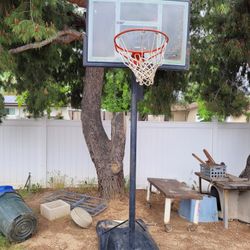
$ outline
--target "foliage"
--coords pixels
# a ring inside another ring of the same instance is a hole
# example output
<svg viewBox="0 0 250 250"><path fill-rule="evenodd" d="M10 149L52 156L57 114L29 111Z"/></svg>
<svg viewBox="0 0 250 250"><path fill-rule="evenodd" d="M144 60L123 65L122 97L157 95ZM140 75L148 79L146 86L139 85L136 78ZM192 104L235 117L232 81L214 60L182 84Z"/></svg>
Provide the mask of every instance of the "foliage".
<svg viewBox="0 0 250 250"><path fill-rule="evenodd" d="M53 22L49 22L49 18L46 23L44 21L44 17L52 7L56 8L56 0L46 1L40 1L36 0L30 1L18 1L13 0L9 1L2 1L0 8L0 24L1 38L0 42L2 50L4 56L3 58L1 52L1 61L9 67L14 62L14 58L8 53L8 49L10 49L13 45L17 47L18 46L35 41L39 41L49 37L55 32L55 28Z"/></svg>
<svg viewBox="0 0 250 250"><path fill-rule="evenodd" d="M51 188L56 189L62 189L66 187L67 177L66 175L61 175L60 171L56 172L53 172L49 174L49 179L48 183Z"/></svg>
<svg viewBox="0 0 250 250"><path fill-rule="evenodd" d="M187 75L188 80L193 84L188 85L193 95L195 93L196 100L203 100L206 108L208 110L218 117L226 117L230 115L238 116L248 108L249 100L245 94L248 94L246 90L249 86L247 79L250 73L249 68L249 50L250 46L249 19L249 14L250 10L249 1L244 0L234 1L236 0L222 1L203 0L199 1L193 1L192 6L192 18L191 23L192 25L191 38L192 49L191 54L191 67L190 71ZM190 92L185 96L190 100Z"/></svg>
<svg viewBox="0 0 250 250"><path fill-rule="evenodd" d="M249 48L249 34L248 30L249 16L249 5L247 1L224 1L220 0L215 2L211 0L207 1L202 0L192 2L191 39L191 66L189 71L185 74L178 72L170 72L158 71L155 78L155 84L149 88L144 88L144 100L139 103L139 110L142 115L150 114L163 114L169 117L171 114L171 105L183 101L180 97L183 92L185 97L184 101L190 103L196 101L199 105L199 114L203 120L211 120L212 116L220 120L224 120L229 115L239 116L248 109L249 101L247 97L249 86L248 78L250 70L248 66L249 62L248 54ZM106 84L105 97L109 97L107 102L103 105L106 109L117 111L117 106L124 106L124 103L119 98L121 91L116 97L117 89L117 81L123 82L121 73L115 79L112 71L106 76L108 84ZM111 104L113 109L107 107L106 103Z"/></svg>
<svg viewBox="0 0 250 250"><path fill-rule="evenodd" d="M150 87L145 89L144 99L139 105L139 109L142 115L149 114L158 115L163 114L169 117L171 116L171 105L179 101L180 101L180 93L184 91L186 87L186 82L183 73L177 72L163 71L159 71L156 73L154 85Z"/></svg>
<svg viewBox="0 0 250 250"><path fill-rule="evenodd" d="M4 98L0 93L0 124L2 122L1 118L5 116L4 107Z"/></svg>
<svg viewBox="0 0 250 250"><path fill-rule="evenodd" d="M201 120L201 121L205 122L212 121L214 119L220 121L224 121L224 118L226 117L220 116L216 113L209 110L207 107L205 102L201 100L198 100L198 116Z"/></svg>
<svg viewBox="0 0 250 250"><path fill-rule="evenodd" d="M126 176L125 179L125 192L128 193L130 189L130 181L129 176Z"/></svg>
<svg viewBox="0 0 250 250"><path fill-rule="evenodd" d="M17 190L18 194L21 195L22 198L25 199L31 196L31 193L25 188L21 188Z"/></svg>
<svg viewBox="0 0 250 250"><path fill-rule="evenodd" d="M75 43L71 45L62 45L57 48L58 52L60 55L60 63L57 62L57 67L53 70L52 74L54 79L57 84L61 83L62 86L64 86L64 93L67 98L67 102L70 103L73 108L80 108L81 104L83 84L83 78L85 71L82 65L82 54L81 50L82 44L80 43Z"/></svg>
<svg viewBox="0 0 250 250"><path fill-rule="evenodd" d="M42 192L43 189L42 188L41 184L37 183L33 183L30 187L29 189L29 187L23 188L18 189L17 191L24 199L31 196L33 194L34 194Z"/></svg>
<svg viewBox="0 0 250 250"><path fill-rule="evenodd" d="M27 91L22 92L20 95L19 94L16 98L16 100L19 108L21 108L21 106L23 106L26 102L27 98L29 94L29 92Z"/></svg>
<svg viewBox="0 0 250 250"><path fill-rule="evenodd" d="M226 1L201 0L192 2L191 29L191 69L184 75L177 72L157 72L154 86L145 89L144 101L139 104L139 109L142 114L163 114L170 116L170 105L180 101L180 93L185 93L185 101L189 102L202 100L204 104L202 109L206 109L219 117L225 117L229 115L239 115L246 110L250 100L246 98L246 91L249 87L249 83L246 79L249 75L249 24L249 0L230 0ZM36 117L43 115L45 109L49 113L52 106L59 107L69 103L76 108L80 108L83 71L81 57L81 44L51 45L38 50L32 50L13 56L8 51L13 48L50 38L59 30L63 30L65 27L78 28L77 24L80 17L75 8L65 0L56 0L44 1L34 0L30 1L10 0L3 0L0 4L0 72L9 72L9 78L0 79L0 83L5 89L9 88L16 89L18 95L25 93L25 101L28 111ZM129 74L127 70L107 70L102 102L102 107L113 112L129 110L130 104Z"/></svg>
<svg viewBox="0 0 250 250"><path fill-rule="evenodd" d="M130 79L128 70L122 69L108 69L105 75L105 84L103 90L102 104L102 108L108 110L106 111L115 112L119 112L126 111L129 109L130 105L130 95L131 97L130 90L130 84L129 86Z"/></svg>
<svg viewBox="0 0 250 250"><path fill-rule="evenodd" d="M43 116L45 109L49 115L51 107L60 107L72 102L74 107L79 107L81 99L79 90L82 88L82 78L84 71L82 67L81 53L80 49L82 44L68 44L70 45L55 44L34 50L30 50L12 56L8 51L17 47L51 38L58 30L62 30L69 26L74 27L74 22L78 22L79 16L76 12L74 6L66 1L51 0L49 1L40 1L36 0L28 1L21 1L13 0L11 1L3 1L0 5L0 51L0 72L8 72L8 77L0 78L0 86L2 85L5 90L9 88L15 89L19 97L19 105L26 103L28 112L35 117Z"/></svg>
<svg viewBox="0 0 250 250"><path fill-rule="evenodd" d="M144 96L143 100L139 102L138 109L142 116L149 114L164 114L170 117L171 109L171 105L177 101L179 96L179 93L185 89L185 80L183 74L175 72L158 71L155 77L155 82L153 86L149 87L143 87L144 92ZM130 107L131 96L130 83L130 77L131 73L127 70L121 69L113 69L107 71L105 77L105 83L103 93L102 104L102 108L112 112L128 111Z"/></svg>
<svg viewBox="0 0 250 250"><path fill-rule="evenodd" d="M58 107L67 106L67 103L70 102L71 96L71 89L75 88L73 83L81 81L81 76L80 67L78 67L74 70L71 69L73 64L79 63L80 62L74 59L78 57L70 46L53 46L49 46L40 51L28 51L17 55L16 58L17 65L15 75L17 83L16 88L19 93L25 97L25 102L27 106L27 110L36 117L42 116L45 109L46 109L48 114L50 113L50 107Z"/></svg>
<svg viewBox="0 0 250 250"><path fill-rule="evenodd" d="M74 180L68 176L64 174L63 176L60 171L51 171L53 172L48 173L49 178L48 183L50 188L57 189L63 189L67 187L73 187L74 185Z"/></svg>
<svg viewBox="0 0 250 250"><path fill-rule="evenodd" d="M7 239L2 235L0 233L0 250L22 250L23 248L19 246L9 243Z"/></svg>
<svg viewBox="0 0 250 250"><path fill-rule="evenodd" d="M139 110L142 116L148 114L163 114L169 117L171 114L171 105L175 103L186 102L198 102L200 118L204 120L210 120L214 117L219 120L223 120L230 115L239 116L247 110L249 103L247 96L249 88L249 83L247 80L250 71L249 66L249 34L248 30L249 16L249 3L243 0L237 1L232 0L228 1L222 1L202 0L192 2L191 29L191 63L190 70L184 74L179 72L170 72L158 71L155 78L155 83L152 87L144 88L144 100L139 103ZM110 97L108 103L114 106L114 109L106 108L109 110L117 110L117 103L122 103L119 97L117 102L113 101L117 98L113 93L117 91L117 80L123 81L121 75L114 80L114 73L107 75L107 84L105 95ZM116 82L112 87L112 81ZM184 100L181 98L184 93Z"/></svg>
<svg viewBox="0 0 250 250"><path fill-rule="evenodd" d="M98 184L97 184L98 182L96 178L89 178L85 179L86 180L80 182L77 186L77 191L81 193L87 193L89 194L98 190Z"/></svg>
<svg viewBox="0 0 250 250"><path fill-rule="evenodd" d="M30 191L32 193L40 193L42 191L42 187L41 184L37 183L33 183L31 186Z"/></svg>
<svg viewBox="0 0 250 250"><path fill-rule="evenodd" d="M246 118L246 121L249 122L250 122L250 112L246 112L245 114Z"/></svg>

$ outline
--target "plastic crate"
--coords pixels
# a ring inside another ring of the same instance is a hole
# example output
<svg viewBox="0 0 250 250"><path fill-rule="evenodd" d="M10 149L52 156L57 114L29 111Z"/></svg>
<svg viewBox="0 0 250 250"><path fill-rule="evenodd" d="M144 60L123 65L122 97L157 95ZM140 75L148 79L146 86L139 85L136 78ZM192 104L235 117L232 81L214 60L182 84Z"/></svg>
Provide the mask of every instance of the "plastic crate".
<svg viewBox="0 0 250 250"><path fill-rule="evenodd" d="M224 178L226 177L226 166L224 165L219 165L209 166L209 167L205 165L201 164L200 167L200 172L204 174L205 176L211 178L209 179Z"/></svg>

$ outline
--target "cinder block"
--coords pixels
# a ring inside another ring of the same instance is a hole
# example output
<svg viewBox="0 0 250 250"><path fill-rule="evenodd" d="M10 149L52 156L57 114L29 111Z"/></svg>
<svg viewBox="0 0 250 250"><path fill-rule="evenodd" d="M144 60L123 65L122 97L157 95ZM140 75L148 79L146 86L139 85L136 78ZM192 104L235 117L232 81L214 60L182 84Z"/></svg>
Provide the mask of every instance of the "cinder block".
<svg viewBox="0 0 250 250"><path fill-rule="evenodd" d="M70 205L67 203L61 200L57 200L50 202L41 204L40 207L40 211L41 215L51 221L68 215L70 214Z"/></svg>

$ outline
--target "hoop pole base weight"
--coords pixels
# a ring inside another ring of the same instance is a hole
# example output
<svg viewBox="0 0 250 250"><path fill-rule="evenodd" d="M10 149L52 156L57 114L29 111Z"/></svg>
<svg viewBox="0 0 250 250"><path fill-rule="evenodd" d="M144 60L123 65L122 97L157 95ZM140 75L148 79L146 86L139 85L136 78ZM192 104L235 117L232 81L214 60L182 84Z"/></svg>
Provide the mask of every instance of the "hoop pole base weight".
<svg viewBox="0 0 250 250"><path fill-rule="evenodd" d="M138 86L134 74L132 74L132 81L131 79L132 84L131 113L131 121L130 142L130 186L129 207L129 240L130 250L134 249L135 243L135 212L136 190L136 164L137 132L137 90Z"/></svg>

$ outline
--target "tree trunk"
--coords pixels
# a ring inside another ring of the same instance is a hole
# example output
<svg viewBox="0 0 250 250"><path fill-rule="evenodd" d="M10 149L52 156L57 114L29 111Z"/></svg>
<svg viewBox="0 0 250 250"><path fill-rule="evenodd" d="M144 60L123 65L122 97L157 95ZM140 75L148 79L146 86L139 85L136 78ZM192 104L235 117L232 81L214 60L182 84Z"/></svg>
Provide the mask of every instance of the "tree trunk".
<svg viewBox="0 0 250 250"><path fill-rule="evenodd" d="M112 124L111 133L111 141L108 137L103 127L101 117L101 98L103 85L104 69L102 68L98 68L86 67L86 76L84 84L82 103L82 114L81 116L83 133L90 153L91 158L95 166L98 179L99 190L102 196L106 198L110 198L124 193L124 183L123 162L125 146L125 138L126 138L124 117L124 113L116 113L113 117L111 124Z"/></svg>
<svg viewBox="0 0 250 250"><path fill-rule="evenodd" d="M246 166L244 170L242 172L239 177L243 178L247 178L250 179L250 155L249 155L246 162Z"/></svg>

